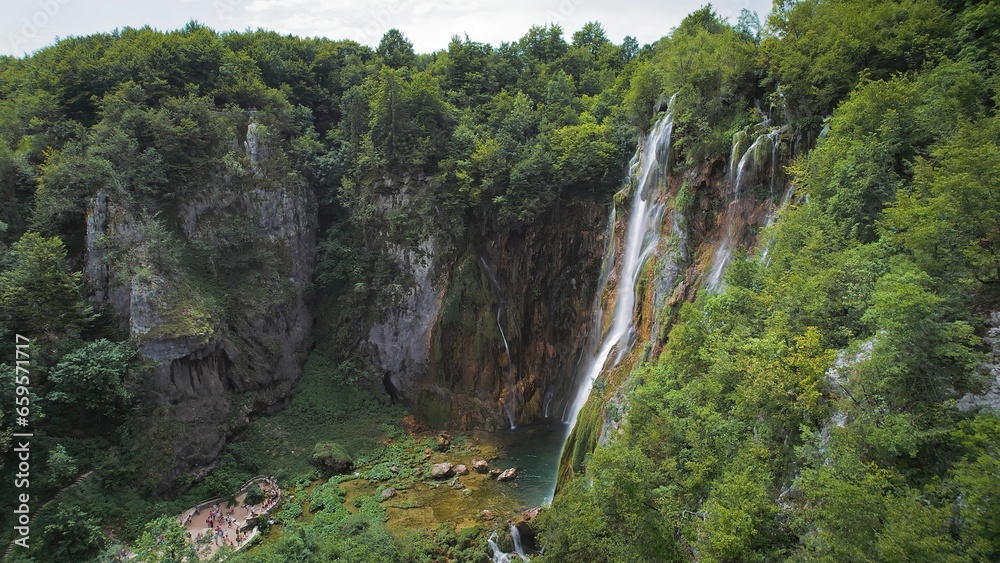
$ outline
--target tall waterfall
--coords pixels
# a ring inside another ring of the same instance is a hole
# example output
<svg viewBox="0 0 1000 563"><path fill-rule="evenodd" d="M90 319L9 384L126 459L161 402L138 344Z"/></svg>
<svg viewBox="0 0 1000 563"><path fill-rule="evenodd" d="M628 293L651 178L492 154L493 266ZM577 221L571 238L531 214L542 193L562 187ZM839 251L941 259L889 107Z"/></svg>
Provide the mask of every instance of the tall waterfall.
<svg viewBox="0 0 1000 563"><path fill-rule="evenodd" d="M617 273L617 291L615 297L607 302L614 304L610 326L601 338L591 338L592 348L581 363L576 378L576 389L564 418L571 432L584 405L587 401L596 379L604 370L612 352L617 352L610 366L616 365L630 350L634 339L634 310L636 302L635 288L644 263L656 247L659 239L664 206L656 203L657 196L667 175L673 120L672 99L666 116L659 120L643 140L633 160L633 192L620 264L615 263L614 241L610 241L601 274L602 282ZM601 298L603 291L599 291L595 299L594 316L594 331L602 331L604 314ZM610 233L613 240L614 227L612 222Z"/></svg>

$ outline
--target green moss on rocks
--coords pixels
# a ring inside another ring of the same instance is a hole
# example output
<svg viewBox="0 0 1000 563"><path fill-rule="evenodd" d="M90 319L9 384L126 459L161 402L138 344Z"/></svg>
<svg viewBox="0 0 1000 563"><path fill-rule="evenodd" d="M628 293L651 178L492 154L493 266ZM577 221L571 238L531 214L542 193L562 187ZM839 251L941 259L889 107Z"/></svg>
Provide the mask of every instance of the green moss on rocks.
<svg viewBox="0 0 1000 563"><path fill-rule="evenodd" d="M430 391L424 390L419 395L414 408L415 412L417 416L427 421L430 426L435 427L443 427L447 425L451 419L451 406L450 402L441 401L434 396Z"/></svg>

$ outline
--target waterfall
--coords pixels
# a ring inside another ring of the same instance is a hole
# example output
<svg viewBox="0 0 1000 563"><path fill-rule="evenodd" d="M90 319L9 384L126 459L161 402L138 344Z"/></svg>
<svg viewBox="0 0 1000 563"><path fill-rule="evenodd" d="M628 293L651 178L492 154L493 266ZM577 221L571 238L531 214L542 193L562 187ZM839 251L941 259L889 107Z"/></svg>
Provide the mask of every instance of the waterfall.
<svg viewBox="0 0 1000 563"><path fill-rule="evenodd" d="M519 531L516 525L512 524L510 527L510 533L513 541L515 552L522 560L526 562L531 560L527 557L523 548L521 539Z"/></svg>
<svg viewBox="0 0 1000 563"><path fill-rule="evenodd" d="M769 186L770 190L769 205L768 213L764 226L768 226L773 223L777 213L787 200L788 194L776 205L774 192L776 179L777 165L777 153L780 140L780 131L776 130L767 135L771 143L771 153L770 182Z"/></svg>
<svg viewBox="0 0 1000 563"><path fill-rule="evenodd" d="M504 552L497 543L498 536L496 532L493 532L487 541L493 552L493 557L492 559L493 563L511 563L510 555Z"/></svg>
<svg viewBox="0 0 1000 563"><path fill-rule="evenodd" d="M496 321L500 333L507 357L507 364L508 384L503 403L510 426L512 430L516 428L515 417L515 406L516 398L515 383L513 375L513 364L509 346L502 325L501 319L505 306L498 280L482 256L479 260L493 287L497 297L498 303Z"/></svg>
<svg viewBox="0 0 1000 563"><path fill-rule="evenodd" d="M780 138L780 131L774 131L769 135L773 135L772 142L770 191L771 193L770 205L764 225L766 227L771 226L777 218L777 214L786 206L791 199L794 193L794 184L790 183L779 202L775 203L775 188L777 164L777 154ZM768 256L771 244L771 240L766 240L762 247L760 258L765 265L768 264Z"/></svg>
<svg viewBox="0 0 1000 563"><path fill-rule="evenodd" d="M740 157L746 149L748 141L747 133L743 130L738 130L733 136L730 158L730 164L728 178L731 183L730 191L735 184L733 181L737 174L737 166L740 161Z"/></svg>
<svg viewBox="0 0 1000 563"><path fill-rule="evenodd" d="M770 192L768 222L772 221L775 212L774 197L774 187L776 175L777 150L780 138L780 131L776 130L759 135L745 151L737 162L735 158L745 137L738 134L734 135L730 166L730 199L723 221L726 227L724 236L714 254L706 284L706 288L713 293L721 290L723 276L732 256L738 219L736 215L739 211L748 171L752 179L759 171L765 158L770 158ZM765 151L766 143L770 143L770 151Z"/></svg>
<svg viewBox="0 0 1000 563"><path fill-rule="evenodd" d="M592 347L576 376L576 389L564 419L568 424L569 433L573 429L580 411L588 399L594 383L603 370L612 351L618 350L612 366L618 363L631 347L634 336L633 318L636 301L635 289L643 264L658 244L660 225L664 207L654 201L667 174L671 135L673 126L673 97L666 116L659 120L641 143L637 156L637 179L633 176L633 191L620 267L617 271L617 290L612 313L611 324L604 336L591 339ZM613 243L611 243L602 269L601 280L609 279L615 267ZM594 331L599 334L602 329L603 310L600 290L595 298ZM615 236L612 223L610 237Z"/></svg>
<svg viewBox="0 0 1000 563"><path fill-rule="evenodd" d="M497 532L493 532L487 541L493 553L492 563L512 563L512 555L516 555L524 562L529 562L530 558L526 554L523 548L519 532L516 525L512 524L509 530L514 546L514 554L509 554L503 551L499 546L497 542L498 538Z"/></svg>

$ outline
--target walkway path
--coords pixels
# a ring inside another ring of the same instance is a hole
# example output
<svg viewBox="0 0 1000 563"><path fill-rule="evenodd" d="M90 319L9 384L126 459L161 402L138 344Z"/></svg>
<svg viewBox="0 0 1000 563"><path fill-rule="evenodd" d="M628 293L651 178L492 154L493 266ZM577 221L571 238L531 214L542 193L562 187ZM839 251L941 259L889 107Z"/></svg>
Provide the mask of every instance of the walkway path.
<svg viewBox="0 0 1000 563"><path fill-rule="evenodd" d="M45 503L34 512L30 518L29 525L34 522L37 517L43 510L61 497L64 493L80 484L90 476L95 470L91 470L81 475L71 484L62 489L51 499ZM10 556L15 545L16 544L12 541L4 553L0 561L6 561Z"/></svg>
<svg viewBox="0 0 1000 563"><path fill-rule="evenodd" d="M263 477L258 477L244 485L236 494L234 505L217 498L205 501L187 510L180 515L178 520L185 529L192 540L204 546L199 552L201 559L210 559L222 545L229 545L238 550L246 546L258 533L257 522L261 516L265 516L277 505L280 498L280 489L274 480ZM244 501L251 486L259 484L265 495L265 500L261 503L247 506Z"/></svg>

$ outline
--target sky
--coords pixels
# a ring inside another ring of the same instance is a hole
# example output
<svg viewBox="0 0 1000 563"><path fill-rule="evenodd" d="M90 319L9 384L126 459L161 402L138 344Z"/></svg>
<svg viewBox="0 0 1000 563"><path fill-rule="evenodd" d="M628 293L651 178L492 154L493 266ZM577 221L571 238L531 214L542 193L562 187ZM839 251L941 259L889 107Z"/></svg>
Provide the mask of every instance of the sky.
<svg viewBox="0 0 1000 563"><path fill-rule="evenodd" d="M339 0L82 0L3 0L4 8L0 24L0 54L22 56L53 43L60 37L79 36L111 31L117 28L149 26L161 30L177 29L192 19L220 31L263 28L301 36L323 36L333 39L351 39L375 47L386 30L398 27L409 39L418 53L445 49L452 35L468 35L472 41L494 44L516 40L525 34L531 25L557 23L563 27L567 39L587 21L599 21L612 41L619 44L626 34L636 37L640 44L650 43L669 33L685 15L699 8L705 0ZM735 22L742 8L757 12L763 21L771 6L771 0L717 0L712 4L718 14Z"/></svg>

